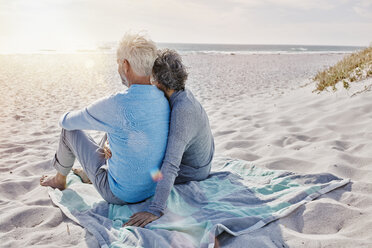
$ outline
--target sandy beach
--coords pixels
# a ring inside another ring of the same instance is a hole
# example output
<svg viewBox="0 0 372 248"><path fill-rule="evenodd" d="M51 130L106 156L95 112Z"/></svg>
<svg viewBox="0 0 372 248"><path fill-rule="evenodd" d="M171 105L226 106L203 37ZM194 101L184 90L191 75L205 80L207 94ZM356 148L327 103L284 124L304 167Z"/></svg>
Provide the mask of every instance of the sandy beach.
<svg viewBox="0 0 372 248"><path fill-rule="evenodd" d="M312 93L316 85L310 80L318 71L336 63L346 54L235 54L183 54L184 63L189 67L189 78L187 85L206 109L215 139L216 154L251 161L258 166L273 169L281 169L308 174L328 172L343 178L350 178L352 182L300 207L287 217L278 220L253 233L232 238L228 233L218 236L221 247L233 247L236 239L245 239L248 247L372 247L372 128L372 93L368 92L351 97L352 93L342 89L336 92ZM0 55L0 159L0 247L98 247L98 243L90 233L70 220L51 202L46 188L39 185L39 179L42 174L55 174L54 170L49 163L56 150L61 129L58 125L58 119L64 112L82 108L99 98L126 89L121 84L117 70L115 54L77 53L73 54L50 54ZM95 131L88 131L98 143L103 134ZM372 83L370 79L356 84L354 89Z"/></svg>

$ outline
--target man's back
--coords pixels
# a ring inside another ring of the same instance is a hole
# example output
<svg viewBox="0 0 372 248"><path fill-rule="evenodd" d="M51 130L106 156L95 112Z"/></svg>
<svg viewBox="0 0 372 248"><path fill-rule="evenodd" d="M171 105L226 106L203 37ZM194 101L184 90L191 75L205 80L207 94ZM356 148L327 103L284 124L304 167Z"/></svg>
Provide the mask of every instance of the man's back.
<svg viewBox="0 0 372 248"><path fill-rule="evenodd" d="M157 184L152 180L150 171L155 167L159 169L163 158L166 147L169 124L169 104L163 93L154 86L146 85L132 85L126 94L121 94L119 98L123 103L119 109L118 115L122 114L126 122L121 123L122 129L118 132L108 136L112 157L108 160L109 170L109 179L110 187L114 194L121 199L127 202L137 202L153 195ZM116 146L111 142L117 142Z"/></svg>
<svg viewBox="0 0 372 248"><path fill-rule="evenodd" d="M69 125L73 126L86 125L81 127L81 129L106 131L112 156L107 162L108 166L108 179L110 188L114 195L124 201L129 203L141 201L153 195L157 184L152 180L150 171L155 168L160 168L161 163L165 153L169 126L169 115L170 111L169 104L162 91L151 85L142 85L134 84L124 93L118 93L99 100L87 107L83 111L72 113L65 118L61 118L61 125L68 129Z"/></svg>

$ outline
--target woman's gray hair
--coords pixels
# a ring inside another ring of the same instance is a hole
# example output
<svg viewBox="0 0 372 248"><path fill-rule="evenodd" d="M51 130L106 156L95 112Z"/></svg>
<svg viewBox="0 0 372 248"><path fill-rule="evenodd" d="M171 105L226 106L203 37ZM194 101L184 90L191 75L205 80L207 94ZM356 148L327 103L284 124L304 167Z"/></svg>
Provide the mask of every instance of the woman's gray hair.
<svg viewBox="0 0 372 248"><path fill-rule="evenodd" d="M185 83L187 79L188 74L184 65L183 65L181 56L174 50L165 49L160 51L159 49L158 56L155 61L152 71L154 79L159 83L164 86L168 89L176 90L177 91L185 89Z"/></svg>

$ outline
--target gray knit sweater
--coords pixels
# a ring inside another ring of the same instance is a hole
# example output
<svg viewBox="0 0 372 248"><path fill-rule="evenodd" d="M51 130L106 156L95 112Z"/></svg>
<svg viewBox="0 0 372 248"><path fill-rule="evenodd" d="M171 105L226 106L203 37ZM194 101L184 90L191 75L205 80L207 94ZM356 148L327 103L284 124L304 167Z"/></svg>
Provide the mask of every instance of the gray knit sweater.
<svg viewBox="0 0 372 248"><path fill-rule="evenodd" d="M158 182L153 200L148 208L148 212L152 213L160 217L163 214L166 207L166 202L172 188L175 183L182 183L194 180L202 180L208 177L211 167L211 163L214 152L214 141L207 115L204 109L189 90L185 89L173 93L170 98L171 114L170 127L168 137L166 153L161 167L161 171L163 175L163 179Z"/></svg>

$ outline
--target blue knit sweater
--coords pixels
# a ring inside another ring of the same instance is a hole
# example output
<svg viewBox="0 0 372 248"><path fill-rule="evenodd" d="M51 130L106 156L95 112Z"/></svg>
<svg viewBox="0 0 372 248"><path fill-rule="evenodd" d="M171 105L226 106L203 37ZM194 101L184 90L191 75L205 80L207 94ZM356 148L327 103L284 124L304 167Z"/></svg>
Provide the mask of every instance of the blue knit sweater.
<svg viewBox="0 0 372 248"><path fill-rule="evenodd" d="M140 201L152 196L155 192L157 182L153 181L150 173L152 169L160 167L166 150L170 110L169 104L163 93L157 87L150 85L143 85L133 84L125 93L118 93L98 100L82 110L67 112L60 118L59 123L61 127L67 130L95 130L107 132L107 135L112 156L108 161L108 177L110 188L115 196L126 202L133 203Z"/></svg>

